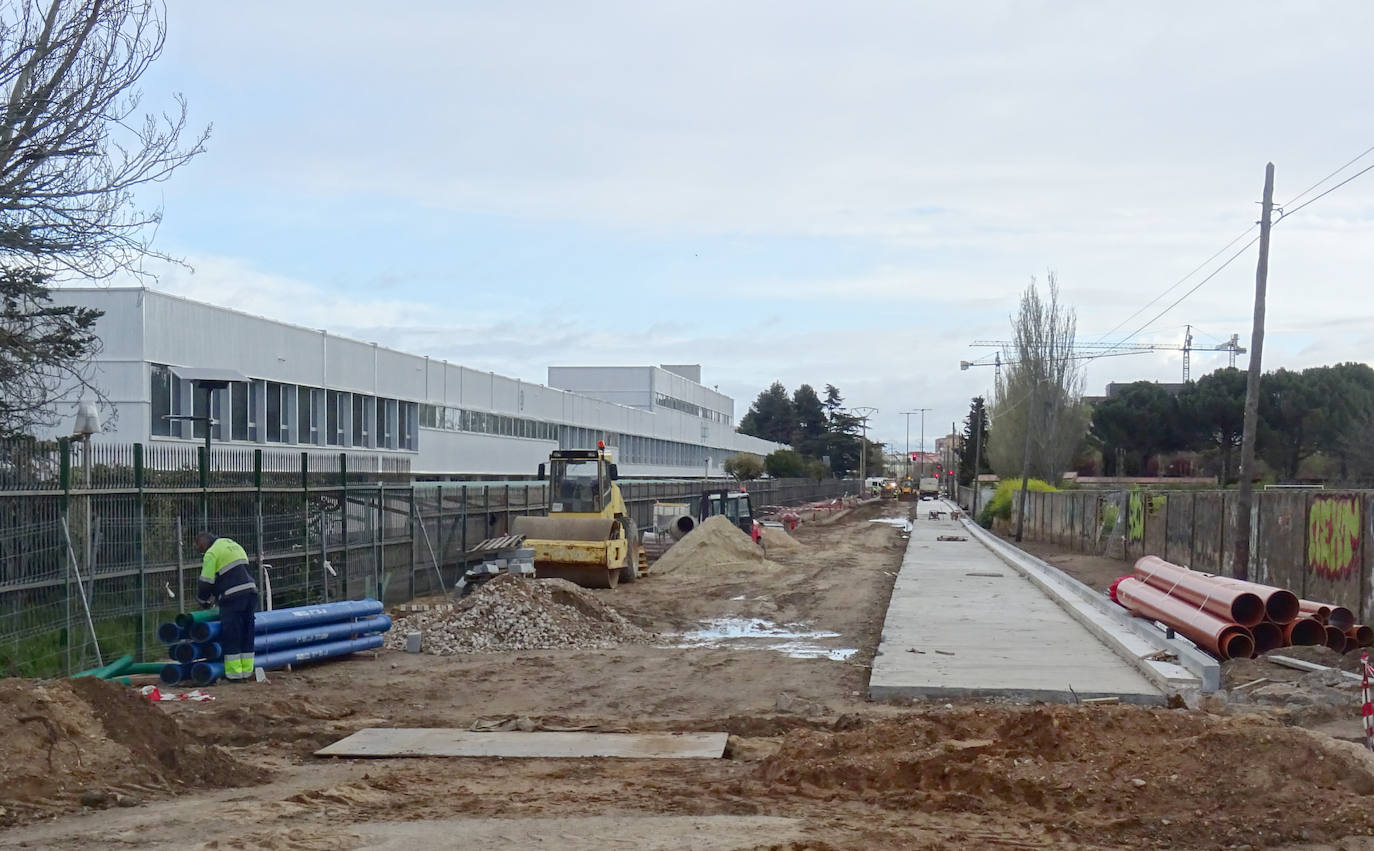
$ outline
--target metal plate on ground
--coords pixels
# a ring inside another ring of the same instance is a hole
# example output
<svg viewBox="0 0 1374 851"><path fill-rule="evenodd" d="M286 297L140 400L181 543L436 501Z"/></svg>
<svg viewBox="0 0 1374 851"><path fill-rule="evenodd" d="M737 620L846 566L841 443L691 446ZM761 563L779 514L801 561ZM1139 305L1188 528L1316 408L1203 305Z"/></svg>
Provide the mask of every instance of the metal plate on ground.
<svg viewBox="0 0 1374 851"><path fill-rule="evenodd" d="M460 757L561 758L607 757L641 759L722 759L728 735L724 732L632 734L628 733L554 732L497 732L487 733L445 728L366 728L314 753L318 756L359 757Z"/></svg>

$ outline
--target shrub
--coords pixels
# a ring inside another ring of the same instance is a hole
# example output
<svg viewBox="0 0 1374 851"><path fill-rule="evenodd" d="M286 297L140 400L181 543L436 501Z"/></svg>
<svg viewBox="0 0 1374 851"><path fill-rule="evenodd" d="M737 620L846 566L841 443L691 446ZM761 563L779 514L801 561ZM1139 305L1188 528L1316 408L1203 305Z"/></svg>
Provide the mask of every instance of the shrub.
<svg viewBox="0 0 1374 851"><path fill-rule="evenodd" d="M979 523L986 528L991 528L995 519L1010 520L1013 503L1013 495L1020 490L1021 482L1019 478L1001 480L993 496L984 507L977 518ZM1029 479L1028 490L1035 492L1058 492L1059 489L1040 479Z"/></svg>

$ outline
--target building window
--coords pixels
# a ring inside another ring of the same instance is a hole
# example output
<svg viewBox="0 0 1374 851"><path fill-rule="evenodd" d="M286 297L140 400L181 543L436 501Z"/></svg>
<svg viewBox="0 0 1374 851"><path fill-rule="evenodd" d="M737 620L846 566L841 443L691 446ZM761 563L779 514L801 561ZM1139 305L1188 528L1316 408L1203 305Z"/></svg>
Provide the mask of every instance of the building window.
<svg viewBox="0 0 1374 851"><path fill-rule="evenodd" d="M249 381L248 392L248 440L256 442L260 440L261 432L261 395L263 382L255 379Z"/></svg>
<svg viewBox="0 0 1374 851"><path fill-rule="evenodd" d="M288 432L283 427L283 423L286 413L283 397L283 385L276 382L267 382L266 389L266 442L278 443L287 442Z"/></svg>
<svg viewBox="0 0 1374 851"><path fill-rule="evenodd" d="M352 394L352 446L357 447L365 447L369 445L368 440L368 398L360 394Z"/></svg>
<svg viewBox="0 0 1374 851"><path fill-rule="evenodd" d="M156 436L170 436L172 423L167 417L172 414L172 393L173 381L170 367L160 364L151 364L151 381L150 400L151 404L150 421L150 434Z"/></svg>
<svg viewBox="0 0 1374 851"><path fill-rule="evenodd" d="M207 402L207 394L192 383L188 381L183 383L191 396L191 413L196 419L192 421L192 435L195 439L204 441L206 434L206 419L208 415Z"/></svg>
<svg viewBox="0 0 1374 851"><path fill-rule="evenodd" d="M388 400L377 398L373 407L375 412L374 427L377 448L391 448L391 432L389 419L387 415L388 411Z"/></svg>
<svg viewBox="0 0 1374 851"><path fill-rule="evenodd" d="M337 446L343 444L346 399L344 394L330 389L326 394L326 429L327 445Z"/></svg>
<svg viewBox="0 0 1374 851"><path fill-rule="evenodd" d="M231 422L231 439L237 441L247 441L249 437L249 385L244 382L232 382L229 389L231 398L230 410Z"/></svg>
<svg viewBox="0 0 1374 851"><path fill-rule="evenodd" d="M406 450L415 450L417 446L417 430L416 415L417 407L415 403L409 402L401 402L398 406L398 421L397 432L399 440L399 448Z"/></svg>

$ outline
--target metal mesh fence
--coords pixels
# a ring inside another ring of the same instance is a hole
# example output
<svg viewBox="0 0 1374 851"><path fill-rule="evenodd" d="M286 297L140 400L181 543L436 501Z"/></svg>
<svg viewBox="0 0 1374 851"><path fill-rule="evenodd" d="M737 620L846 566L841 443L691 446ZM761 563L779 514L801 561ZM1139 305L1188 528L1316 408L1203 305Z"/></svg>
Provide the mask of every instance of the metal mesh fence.
<svg viewBox="0 0 1374 851"><path fill-rule="evenodd" d="M453 588L482 539L509 533L516 516L545 513L547 495L543 484L387 483L387 470L345 475L338 457L333 470L311 471L315 459L299 458L297 469L253 469L272 465L235 460L234 469L207 472L184 446L164 451L157 470L143 471L134 452L92 450L88 488L71 488L72 456L38 445L0 458L10 478L0 481L0 676L48 676L71 673L129 654L149 662L165 656L156 628L180 611L195 610L200 561L193 540L201 529L236 540L247 550L264 604L275 608L374 596L390 605ZM788 504L852 493L854 483L774 480L750 483L755 506ZM650 525L655 501L683 501L700 493L702 482L621 482L627 505L642 528Z"/></svg>

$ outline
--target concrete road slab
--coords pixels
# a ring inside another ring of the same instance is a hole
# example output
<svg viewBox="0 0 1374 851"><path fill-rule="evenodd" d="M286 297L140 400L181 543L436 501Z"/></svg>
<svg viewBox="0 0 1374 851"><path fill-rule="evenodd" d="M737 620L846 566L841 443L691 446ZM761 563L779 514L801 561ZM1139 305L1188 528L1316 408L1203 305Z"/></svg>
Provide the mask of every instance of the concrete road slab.
<svg viewBox="0 0 1374 851"><path fill-rule="evenodd" d="M869 685L872 700L920 697L986 697L1063 702L1092 697L1118 697L1124 702L1156 704L1165 701L1162 693L1136 669L1126 663L1027 579L1011 569L976 539L938 542L937 537L964 532L957 520L929 520L923 510L913 528L890 602Z"/></svg>
<svg viewBox="0 0 1374 851"><path fill-rule="evenodd" d="M359 757L495 757L518 758L575 758L598 757L683 759L688 758L718 759L723 756L728 734L723 732L642 734L575 732L483 732L444 728L366 728L315 752L316 756Z"/></svg>

